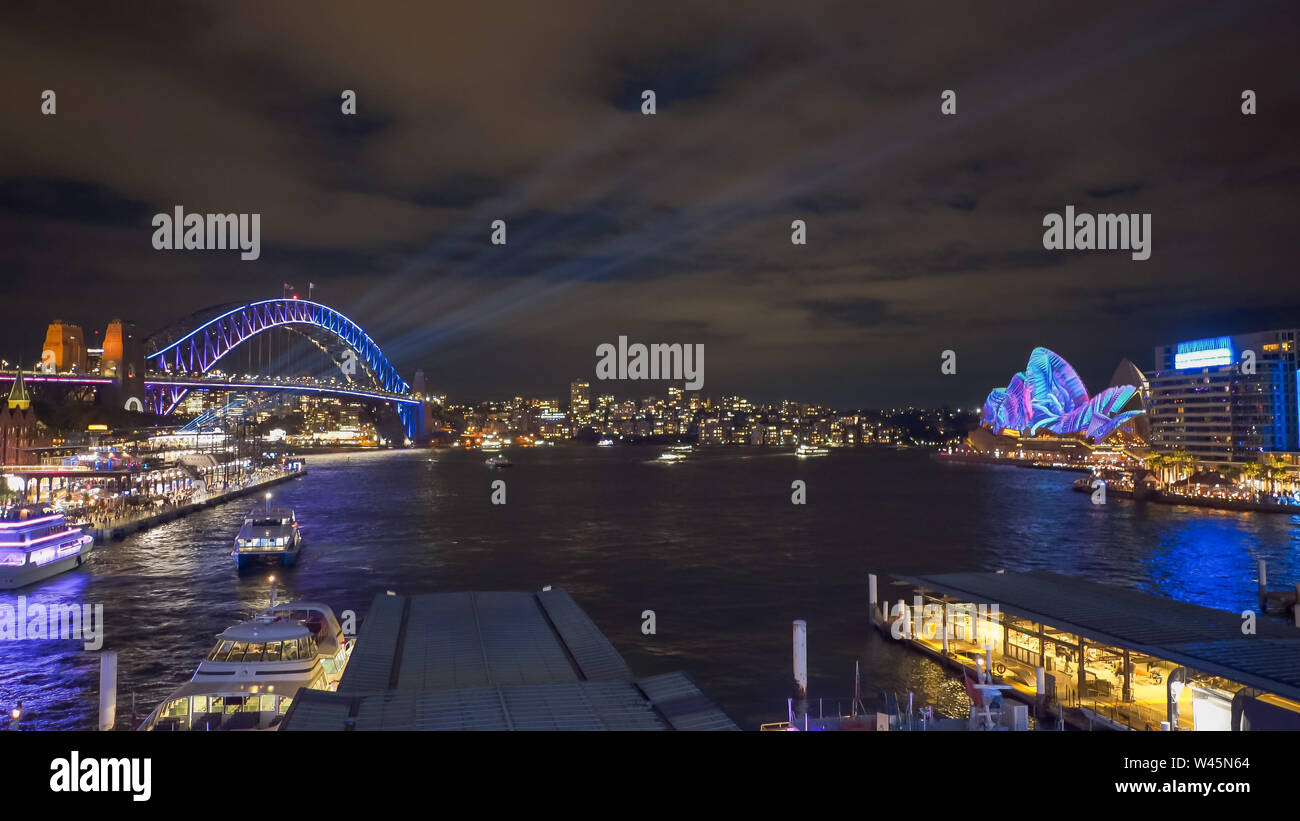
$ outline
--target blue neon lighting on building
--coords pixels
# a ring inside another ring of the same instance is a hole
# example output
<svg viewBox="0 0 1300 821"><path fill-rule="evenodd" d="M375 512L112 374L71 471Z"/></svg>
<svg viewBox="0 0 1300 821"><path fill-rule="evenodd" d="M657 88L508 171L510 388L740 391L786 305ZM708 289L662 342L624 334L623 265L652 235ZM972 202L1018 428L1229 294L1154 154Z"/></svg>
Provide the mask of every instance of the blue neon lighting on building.
<svg viewBox="0 0 1300 821"><path fill-rule="evenodd" d="M1231 337L1224 336L1180 343L1176 345L1174 365L1175 369L1180 370L1195 368L1215 367L1234 364L1235 358Z"/></svg>

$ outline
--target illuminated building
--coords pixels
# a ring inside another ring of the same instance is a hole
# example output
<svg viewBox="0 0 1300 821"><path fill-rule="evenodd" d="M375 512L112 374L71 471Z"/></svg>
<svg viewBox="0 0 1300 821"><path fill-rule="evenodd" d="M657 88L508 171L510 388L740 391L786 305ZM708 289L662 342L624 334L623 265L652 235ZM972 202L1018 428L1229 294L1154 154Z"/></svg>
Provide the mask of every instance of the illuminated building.
<svg viewBox="0 0 1300 821"><path fill-rule="evenodd" d="M39 439L36 412L31 406L32 402L20 369L14 382L5 408L0 410L0 465L19 465L36 464L37 460L31 453L32 449L46 443Z"/></svg>
<svg viewBox="0 0 1300 821"><path fill-rule="evenodd" d="M1152 444L1164 450L1183 449L1196 459L1205 462L1256 461L1261 452L1294 452L1300 449L1300 407L1297 403L1297 330L1279 330L1211 338L1160 346L1155 349L1155 369L1150 378L1149 410Z"/></svg>
<svg viewBox="0 0 1300 821"><path fill-rule="evenodd" d="M570 408L575 414L586 415L590 410L590 385L587 381L575 380L570 384Z"/></svg>
<svg viewBox="0 0 1300 821"><path fill-rule="evenodd" d="M1033 350L1025 371L1014 375L1007 387L994 389L985 401L980 423L997 434L1008 432L1020 436L1032 436L1044 433L1060 436L1081 436L1094 443L1103 441L1113 433L1142 414L1142 398L1136 385L1112 385L1090 399L1082 382L1071 366L1061 357L1048 349L1040 347Z"/></svg>

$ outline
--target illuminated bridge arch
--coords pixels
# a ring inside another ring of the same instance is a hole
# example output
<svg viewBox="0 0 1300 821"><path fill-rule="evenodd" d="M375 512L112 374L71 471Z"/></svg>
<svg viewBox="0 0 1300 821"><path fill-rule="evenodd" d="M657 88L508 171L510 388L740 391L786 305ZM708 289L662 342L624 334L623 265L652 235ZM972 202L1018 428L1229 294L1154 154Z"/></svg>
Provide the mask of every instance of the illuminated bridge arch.
<svg viewBox="0 0 1300 821"><path fill-rule="evenodd" d="M358 325L340 312L314 301L297 299L271 299L241 305L205 322L171 341L156 335L145 343L147 364L156 372L180 374L205 374L235 348L263 331L286 325L311 325L331 333L356 352L360 363L374 376L378 388L397 394L409 394L410 387L372 338Z"/></svg>

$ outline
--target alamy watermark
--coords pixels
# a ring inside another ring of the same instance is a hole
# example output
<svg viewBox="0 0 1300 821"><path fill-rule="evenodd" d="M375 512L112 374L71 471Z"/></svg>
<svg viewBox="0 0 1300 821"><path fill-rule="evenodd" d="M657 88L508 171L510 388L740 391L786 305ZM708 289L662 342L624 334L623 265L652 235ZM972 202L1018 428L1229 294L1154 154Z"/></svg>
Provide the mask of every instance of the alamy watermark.
<svg viewBox="0 0 1300 821"><path fill-rule="evenodd" d="M79 751L73 749L68 756L53 759L50 765L51 775L49 786L51 792L119 792L131 795L133 801L143 802L151 799L151 758L82 758Z"/></svg>
<svg viewBox="0 0 1300 821"><path fill-rule="evenodd" d="M1063 216L1057 213L1048 213L1043 220L1044 231L1043 245L1046 250L1129 250L1133 260L1148 260L1151 254L1151 214L1098 214L1076 213L1073 205L1067 205Z"/></svg>
<svg viewBox="0 0 1300 821"><path fill-rule="evenodd" d="M628 344L627 336L618 336L617 348L613 343L601 343L596 350L596 377L601 380L685 380L685 389L694 391L702 388L704 379L703 344L655 343L648 345L641 343Z"/></svg>
<svg viewBox="0 0 1300 821"><path fill-rule="evenodd" d="M981 644L998 636L1001 628L1000 609L998 604L966 603L925 604L920 596L914 596L913 606L909 608L901 600L894 605L890 615L893 619L889 629L894 639L908 639L919 638L934 639L944 637L951 640L964 640Z"/></svg>
<svg viewBox="0 0 1300 821"><path fill-rule="evenodd" d="M20 595L14 604L6 603L0 604L0 642L32 640L81 640L86 651L97 651L103 646L103 604L28 604L26 597Z"/></svg>
<svg viewBox="0 0 1300 821"><path fill-rule="evenodd" d="M158 250L241 250L240 259L248 261L260 258L260 214L209 214L185 213L182 206L178 205L174 209L174 214L160 213L154 215L151 224L155 229L152 239L153 247Z"/></svg>

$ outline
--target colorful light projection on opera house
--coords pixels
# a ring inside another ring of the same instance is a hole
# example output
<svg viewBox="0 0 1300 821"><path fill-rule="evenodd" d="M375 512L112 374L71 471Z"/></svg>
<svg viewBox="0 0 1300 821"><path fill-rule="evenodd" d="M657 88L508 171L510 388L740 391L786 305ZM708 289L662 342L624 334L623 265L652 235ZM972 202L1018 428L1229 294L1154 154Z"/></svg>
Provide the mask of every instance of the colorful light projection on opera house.
<svg viewBox="0 0 1300 821"><path fill-rule="evenodd" d="M1093 442L1101 442L1126 423L1144 413L1137 387L1130 385L1112 385L1090 399L1083 383L1074 370L1062 357L1045 348L1034 348L1024 372L1015 374L1007 387L994 389L984 404L981 423L995 432L1016 431L1023 435L1035 435L1045 431L1062 436L1083 435Z"/></svg>

